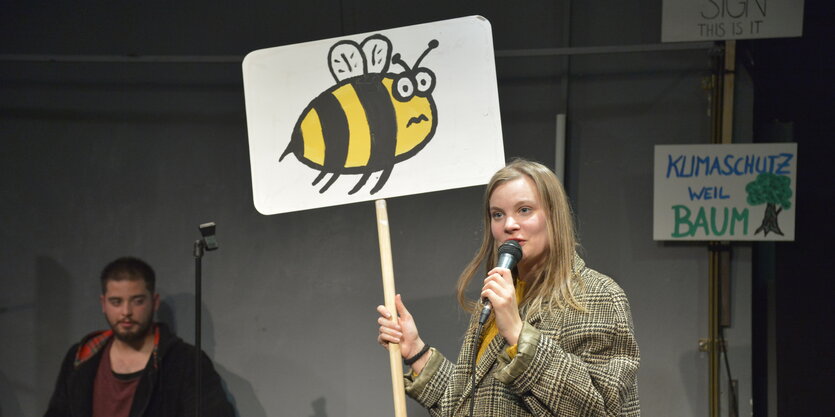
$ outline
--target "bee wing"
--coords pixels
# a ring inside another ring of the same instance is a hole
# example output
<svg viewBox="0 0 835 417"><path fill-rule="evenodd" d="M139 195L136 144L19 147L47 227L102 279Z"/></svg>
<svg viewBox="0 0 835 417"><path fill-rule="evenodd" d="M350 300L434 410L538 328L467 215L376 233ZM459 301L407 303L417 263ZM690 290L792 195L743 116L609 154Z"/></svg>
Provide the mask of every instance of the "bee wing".
<svg viewBox="0 0 835 417"><path fill-rule="evenodd" d="M372 73L385 73L388 69L389 64L391 60L392 45L389 39L378 33L367 38L362 42L361 47L366 59L367 65L367 72Z"/></svg>
<svg viewBox="0 0 835 417"><path fill-rule="evenodd" d="M348 40L343 40L333 45L328 54L328 64L331 74L337 82L366 73L366 67L365 58L359 46L356 42Z"/></svg>

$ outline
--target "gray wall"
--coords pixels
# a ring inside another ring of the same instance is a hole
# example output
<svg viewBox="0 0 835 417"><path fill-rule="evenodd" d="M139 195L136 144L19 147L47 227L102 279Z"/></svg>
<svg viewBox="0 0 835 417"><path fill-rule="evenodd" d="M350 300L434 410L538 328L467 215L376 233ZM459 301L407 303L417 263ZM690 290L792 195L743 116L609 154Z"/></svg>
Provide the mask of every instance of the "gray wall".
<svg viewBox="0 0 835 417"><path fill-rule="evenodd" d="M0 416L37 416L44 412L64 350L84 334L104 326L97 302L97 274L105 263L125 253L143 257L156 267L163 304L159 317L191 342L194 318L192 245L200 222L216 221L221 248L204 259L203 342L241 416L360 416L392 414L387 355L376 343L375 306L383 300L372 202L266 217L253 209L240 66L235 63L51 63L0 60L0 136L2 140L0 222ZM644 416L702 416L707 414L707 356L697 351L697 340L707 335L707 249L701 244L662 244L651 240L652 152L654 144L707 143L709 134L708 103L700 82L709 72L706 50L572 57L567 79L564 57L497 58L506 154L554 163L555 114L567 111L569 124L566 183L576 210L584 255L591 266L614 277L629 294L642 356L639 384ZM223 7L194 2L171 5L161 2L117 3L74 2L45 8L32 5L5 6L0 19L0 54L117 55L242 55L255 49L474 14L490 18L498 51L566 46L565 23L570 22L571 46L653 44L660 39L660 1L617 4L606 1L573 2L569 21L565 2L527 2L520 8L496 1L474 6L425 1L419 9L381 1L354 1L286 5L270 2ZM479 243L481 186L389 200L397 288L419 324L423 338L455 358L467 318L454 303L454 280ZM733 281L734 326L728 331L733 374L740 380L740 415L750 414L750 246L734 246ZM750 138L750 96L741 77L738 105L738 138ZM427 414L409 400L409 415Z"/></svg>

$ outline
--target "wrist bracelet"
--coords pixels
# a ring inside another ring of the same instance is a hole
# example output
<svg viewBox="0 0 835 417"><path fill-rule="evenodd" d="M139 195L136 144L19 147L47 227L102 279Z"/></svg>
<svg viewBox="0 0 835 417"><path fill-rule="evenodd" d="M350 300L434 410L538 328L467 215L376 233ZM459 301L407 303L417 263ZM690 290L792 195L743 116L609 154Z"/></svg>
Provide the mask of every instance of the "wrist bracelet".
<svg viewBox="0 0 835 417"><path fill-rule="evenodd" d="M430 347L430 345L426 344L424 346L418 353L411 357L403 360L404 365L410 366L418 360L425 354L429 351Z"/></svg>

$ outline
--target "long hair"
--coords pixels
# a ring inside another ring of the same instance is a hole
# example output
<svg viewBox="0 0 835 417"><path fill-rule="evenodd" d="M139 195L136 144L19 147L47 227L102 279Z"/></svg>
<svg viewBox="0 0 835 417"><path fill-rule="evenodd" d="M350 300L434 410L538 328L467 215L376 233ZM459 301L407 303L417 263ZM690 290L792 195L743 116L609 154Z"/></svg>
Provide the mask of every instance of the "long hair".
<svg viewBox="0 0 835 417"><path fill-rule="evenodd" d="M457 285L457 297L459 304L467 310L474 311L481 305L474 300L467 299L465 291L481 266L485 266L484 274L495 267L497 260L496 251L501 242L495 240L491 231L490 198L497 187L509 181L525 177L530 178L535 185L546 217L548 244L546 255L524 277L527 287L522 300L518 300L528 315L541 311L545 306L550 312L568 307L585 312L584 306L578 301L577 296L582 290L582 284L573 266L577 241L575 236L573 214L562 184L550 169L539 163L522 159L515 159L495 173L486 187L483 208L484 229L480 248L459 277Z"/></svg>

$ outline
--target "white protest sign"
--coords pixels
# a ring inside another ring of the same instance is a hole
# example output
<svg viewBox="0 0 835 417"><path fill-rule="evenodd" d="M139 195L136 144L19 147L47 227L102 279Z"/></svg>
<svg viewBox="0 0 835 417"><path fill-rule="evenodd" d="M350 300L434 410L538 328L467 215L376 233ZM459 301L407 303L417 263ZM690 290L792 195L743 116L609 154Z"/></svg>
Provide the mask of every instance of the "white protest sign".
<svg viewBox="0 0 835 417"><path fill-rule="evenodd" d="M666 145L655 146L654 169L654 240L743 241L793 241L795 231L795 206L797 163L797 145L793 143L769 144Z"/></svg>
<svg viewBox="0 0 835 417"><path fill-rule="evenodd" d="M469 17L253 51L242 62L255 208L263 214L272 214L484 184L504 162L504 158L491 28L486 18Z"/></svg>
<svg viewBox="0 0 835 417"><path fill-rule="evenodd" d="M802 36L804 0L663 0L662 15L662 42L701 41L790 37Z"/></svg>

